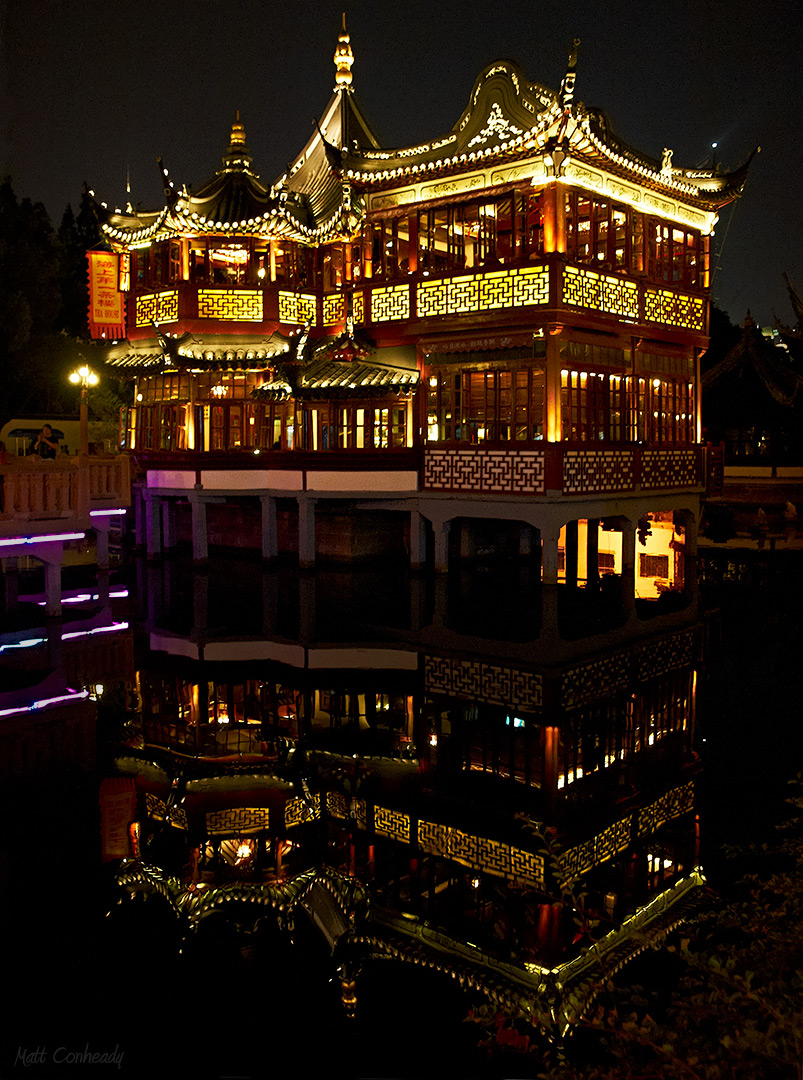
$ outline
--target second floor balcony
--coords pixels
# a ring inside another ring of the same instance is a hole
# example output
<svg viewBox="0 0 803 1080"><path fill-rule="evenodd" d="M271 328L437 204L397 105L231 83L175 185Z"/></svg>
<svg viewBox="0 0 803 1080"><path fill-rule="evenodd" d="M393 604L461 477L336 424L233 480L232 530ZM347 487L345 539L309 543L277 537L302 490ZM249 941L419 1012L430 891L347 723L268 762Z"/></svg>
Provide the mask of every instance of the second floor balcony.
<svg viewBox="0 0 803 1080"><path fill-rule="evenodd" d="M309 324L332 335L340 332L349 314L363 327L386 327L405 336L470 321L474 325L499 321L500 315L512 323L540 318L548 322L582 315L586 321L610 324L612 320L633 326L633 332L699 338L704 345L708 329L708 306L706 293L682 288L673 283L654 283L643 278L567 262L562 255L549 255L535 262L464 273L436 275L423 271L410 272L406 278L389 282L366 280L352 282L334 291L282 287L278 283L251 285L203 285L181 281L134 293L129 302L129 336L146 336L154 323L167 329L200 330L222 323L230 328L238 324L252 332L277 323L288 328Z"/></svg>

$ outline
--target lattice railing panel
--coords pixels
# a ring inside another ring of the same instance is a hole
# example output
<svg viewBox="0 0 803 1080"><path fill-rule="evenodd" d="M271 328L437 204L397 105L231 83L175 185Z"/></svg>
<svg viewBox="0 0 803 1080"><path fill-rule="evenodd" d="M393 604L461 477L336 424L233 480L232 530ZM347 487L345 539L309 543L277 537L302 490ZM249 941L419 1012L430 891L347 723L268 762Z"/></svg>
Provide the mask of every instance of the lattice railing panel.
<svg viewBox="0 0 803 1080"><path fill-rule="evenodd" d="M417 288L416 312L419 317L472 313L513 307L545 305L549 298L549 271L547 266L539 266L420 282Z"/></svg>
<svg viewBox="0 0 803 1080"><path fill-rule="evenodd" d="M475 836L447 826L421 820L418 824L418 840L420 848L427 853L452 860L474 869L516 878L530 886L542 887L544 883L544 855L529 852L488 838Z"/></svg>
<svg viewBox="0 0 803 1080"><path fill-rule="evenodd" d="M410 842L410 818L408 814L375 805L374 812L374 828L376 832L406 843Z"/></svg>
<svg viewBox="0 0 803 1080"><path fill-rule="evenodd" d="M279 321L283 323L294 323L302 325L308 322L315 323L316 317L316 297L312 294L305 294L279 290L278 294L279 316Z"/></svg>
<svg viewBox="0 0 803 1080"><path fill-rule="evenodd" d="M644 293L645 320L665 325L705 332L705 302L702 298L666 290L647 288Z"/></svg>
<svg viewBox="0 0 803 1080"><path fill-rule="evenodd" d="M321 817L320 795L316 794L305 798L298 797L288 800L285 805L284 816L285 827L289 828L305 822L317 819Z"/></svg>
<svg viewBox="0 0 803 1080"><path fill-rule="evenodd" d="M631 450L600 450L584 449L582 450L565 450L563 461L563 493L568 494L595 493L633 490L635 481L634 474L634 456Z"/></svg>
<svg viewBox="0 0 803 1080"><path fill-rule="evenodd" d="M174 322L178 320L178 294L177 289L161 293L136 296L136 310L135 315L137 327L148 326L154 322L160 324Z"/></svg>
<svg viewBox="0 0 803 1080"><path fill-rule="evenodd" d="M372 289L371 298L371 318L373 322L394 321L408 319L410 315L410 289L408 285L392 286Z"/></svg>
<svg viewBox="0 0 803 1080"><path fill-rule="evenodd" d="M243 835L268 829L269 823L269 808L255 807L239 807L206 813L206 830L208 835Z"/></svg>
<svg viewBox="0 0 803 1080"><path fill-rule="evenodd" d="M667 792L654 802L640 811L638 821L638 835L642 836L653 832L666 822L682 815L692 810L694 805L694 782L690 781L684 785Z"/></svg>
<svg viewBox="0 0 803 1080"><path fill-rule="evenodd" d="M636 320L639 314L638 287L634 281L566 265L564 269L562 302L571 305Z"/></svg>
<svg viewBox="0 0 803 1080"><path fill-rule="evenodd" d="M345 297L341 294L331 294L323 297L322 308L323 325L326 326L339 323L345 321Z"/></svg>
<svg viewBox="0 0 803 1080"><path fill-rule="evenodd" d="M696 645L696 635L694 630L687 630L675 634L644 646L638 652L636 658L636 672L639 682L645 682L673 671L688 669L694 664L697 652Z"/></svg>
<svg viewBox="0 0 803 1080"><path fill-rule="evenodd" d="M198 289L198 314L200 318L212 318L229 321L252 321L261 322L263 318L263 297L260 290L214 289Z"/></svg>
<svg viewBox="0 0 803 1080"><path fill-rule="evenodd" d="M424 489L528 495L545 495L544 451L539 450L528 451L506 450L460 450L448 448L427 448L425 455Z"/></svg>
<svg viewBox="0 0 803 1080"><path fill-rule="evenodd" d="M697 486L703 484L703 478L698 473L698 451L693 448L678 448L674 449L646 449L642 452L641 483L642 488L669 488Z"/></svg>
<svg viewBox="0 0 803 1080"><path fill-rule="evenodd" d="M500 665L449 658L427 656L425 670L427 692L461 696L472 700L502 705L528 712L539 711L543 703L543 677L539 674Z"/></svg>

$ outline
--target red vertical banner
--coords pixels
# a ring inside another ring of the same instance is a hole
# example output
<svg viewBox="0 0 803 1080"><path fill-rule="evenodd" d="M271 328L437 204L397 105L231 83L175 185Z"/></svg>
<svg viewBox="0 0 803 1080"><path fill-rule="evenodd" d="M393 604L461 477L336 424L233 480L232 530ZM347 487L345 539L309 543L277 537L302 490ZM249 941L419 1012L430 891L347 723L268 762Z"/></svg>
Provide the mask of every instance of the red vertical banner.
<svg viewBox="0 0 803 1080"><path fill-rule="evenodd" d="M119 257L111 252L91 251L87 253L89 284L89 331L92 338L118 339L125 337L125 298L119 287Z"/></svg>

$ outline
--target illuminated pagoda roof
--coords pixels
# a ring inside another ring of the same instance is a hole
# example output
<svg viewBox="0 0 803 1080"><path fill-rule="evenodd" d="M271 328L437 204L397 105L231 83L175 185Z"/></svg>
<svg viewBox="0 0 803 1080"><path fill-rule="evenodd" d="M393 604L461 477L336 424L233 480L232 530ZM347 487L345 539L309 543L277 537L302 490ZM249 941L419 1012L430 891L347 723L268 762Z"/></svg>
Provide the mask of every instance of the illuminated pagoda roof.
<svg viewBox="0 0 803 1080"><path fill-rule="evenodd" d="M271 366L276 357L294 350L296 341L277 332L270 335L207 335L187 333L177 337L169 337L157 332L156 345L152 338L142 342L124 341L105 350L105 364L119 376L132 376L142 373L157 373L163 370L209 370L244 369L261 370Z"/></svg>
<svg viewBox="0 0 803 1080"><path fill-rule="evenodd" d="M324 340L313 347L308 346L306 333L301 336L293 353L274 366L274 377L251 392L254 398L278 401L291 397L308 400L358 396L371 398L403 395L417 388L420 376L412 358L407 364L399 349L388 348L375 349L368 341L349 332L337 338Z"/></svg>
<svg viewBox="0 0 803 1080"><path fill-rule="evenodd" d="M574 101L575 70L578 41L574 42L567 71L559 93L527 80L515 62L500 60L488 66L475 82L468 105L449 133L417 146L394 150L372 150L350 145L341 157L342 176L359 188L394 187L519 160L524 167L519 173L502 170L490 182L504 183L530 176L571 175L566 166L576 158L687 204L714 212L741 194L752 157L736 171L724 175L715 170L684 170L672 166L672 152L666 149L660 161L634 150L612 133L604 112ZM638 192L623 187L616 196L638 202ZM592 178L579 175L578 183ZM431 197L441 194L435 186Z"/></svg>
<svg viewBox="0 0 803 1080"><path fill-rule="evenodd" d="M751 158L734 172L675 168L668 148L660 160L634 150L614 134L604 113L574 100L578 41L574 43L559 93L528 80L515 63L505 60L490 64L476 80L467 106L451 130L422 144L396 149L381 147L353 92L351 68L355 60L344 24L335 53L335 90L306 145L275 184L267 187L253 170L243 125L237 113L221 170L196 190L176 187L160 160L166 197L163 209L148 213L112 213L96 205L103 235L114 246L124 247L177 235L230 234L289 238L309 243L352 234L366 210L455 195L445 185L426 182L491 167L488 175L477 178L476 188L556 176L595 186L588 167L603 169L605 190L619 198L671 213L685 206L710 215L703 226L709 231L718 210L742 192ZM395 192L384 200L376 195L390 188Z"/></svg>

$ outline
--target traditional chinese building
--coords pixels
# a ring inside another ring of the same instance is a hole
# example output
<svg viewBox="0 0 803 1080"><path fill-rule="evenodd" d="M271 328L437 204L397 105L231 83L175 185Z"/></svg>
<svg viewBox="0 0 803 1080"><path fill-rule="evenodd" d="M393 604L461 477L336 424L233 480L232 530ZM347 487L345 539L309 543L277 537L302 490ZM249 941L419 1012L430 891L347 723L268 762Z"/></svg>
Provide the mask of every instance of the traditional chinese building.
<svg viewBox="0 0 803 1080"><path fill-rule="evenodd" d="M256 544L266 558L290 551L307 567L323 556L346 557L394 549L406 552L413 568L431 560L438 569L489 546L538 563L542 585L596 593L617 578L626 617L635 598L655 600L684 589L684 559L693 552L706 471L700 432L699 356L707 345L711 239L720 209L740 194L747 174L677 168L668 149L658 161L630 147L613 133L604 114L575 100L576 42L559 92L532 82L511 61L494 62L479 75L458 122L428 143L397 149L380 146L353 92L351 43L344 27L335 52L335 88L312 136L273 185L260 180L238 115L218 173L194 191L172 180L164 166L164 204L150 213L98 211L106 244L118 261L117 316L96 312L96 335L108 338L108 365L135 380L135 402L125 420L123 439L147 477L138 499L138 537L152 556L186 538L202 562L211 542Z"/></svg>

